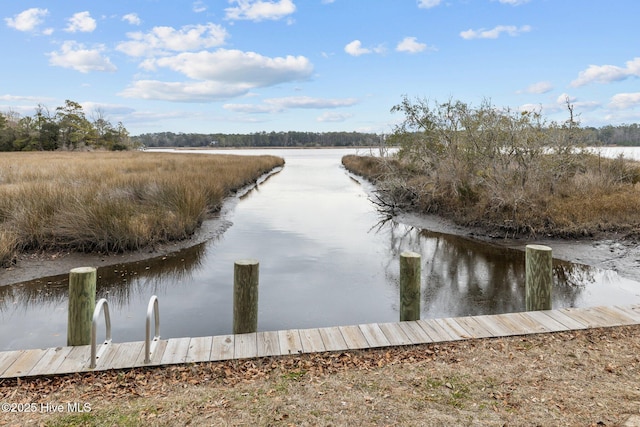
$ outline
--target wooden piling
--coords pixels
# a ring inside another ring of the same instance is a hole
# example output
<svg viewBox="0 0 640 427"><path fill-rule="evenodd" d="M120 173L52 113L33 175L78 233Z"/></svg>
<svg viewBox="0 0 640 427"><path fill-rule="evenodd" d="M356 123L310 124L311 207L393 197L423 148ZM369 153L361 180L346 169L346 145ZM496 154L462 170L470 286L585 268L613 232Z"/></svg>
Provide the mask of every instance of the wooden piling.
<svg viewBox="0 0 640 427"><path fill-rule="evenodd" d="M550 247L542 245L527 245L526 248L526 311L547 310L552 310L552 301L551 297L553 280L552 249Z"/></svg>
<svg viewBox="0 0 640 427"><path fill-rule="evenodd" d="M420 254L414 252L406 251L400 254L400 321L412 321L420 319L420 303L421 281L421 258Z"/></svg>
<svg viewBox="0 0 640 427"><path fill-rule="evenodd" d="M252 259L239 260L234 263L234 289L233 326L233 334L239 334L257 332L258 316L258 295L259 273L259 261Z"/></svg>
<svg viewBox="0 0 640 427"><path fill-rule="evenodd" d="M81 267L70 270L69 281L69 296L67 346L74 346L89 345L91 341L91 331L93 314L95 307L96 285L96 269L92 267Z"/></svg>

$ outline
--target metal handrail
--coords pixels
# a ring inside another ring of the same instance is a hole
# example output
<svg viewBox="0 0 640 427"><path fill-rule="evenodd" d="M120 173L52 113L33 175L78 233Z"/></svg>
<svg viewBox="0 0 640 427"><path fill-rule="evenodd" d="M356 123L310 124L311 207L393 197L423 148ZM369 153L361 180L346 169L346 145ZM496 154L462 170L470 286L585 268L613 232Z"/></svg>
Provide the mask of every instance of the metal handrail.
<svg viewBox="0 0 640 427"><path fill-rule="evenodd" d="M110 344L112 340L111 335L111 323L107 300L102 298L97 303L93 314L91 332L91 359L90 368L92 369L96 367L96 359L99 357L96 353L97 324L97 322L101 311L104 311L104 315L106 330L106 335L101 352L105 349L104 345Z"/></svg>
<svg viewBox="0 0 640 427"><path fill-rule="evenodd" d="M151 355L156 345L160 338L160 322L159 305L157 296L153 295L150 299L148 306L146 320L145 347L145 358L144 363L146 364L151 362ZM150 339L151 334L151 316L155 314L155 328L154 330L155 334L153 340Z"/></svg>

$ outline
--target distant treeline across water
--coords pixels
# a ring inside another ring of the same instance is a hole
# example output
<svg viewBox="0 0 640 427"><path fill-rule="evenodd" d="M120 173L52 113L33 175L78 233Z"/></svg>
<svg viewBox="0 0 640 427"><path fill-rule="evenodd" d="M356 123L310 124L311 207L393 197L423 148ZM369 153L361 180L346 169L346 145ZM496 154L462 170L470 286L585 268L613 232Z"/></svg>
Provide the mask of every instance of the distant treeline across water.
<svg viewBox="0 0 640 427"><path fill-rule="evenodd" d="M148 147L205 147L209 146L220 147L324 147L347 146L375 146L381 144L385 139L384 135L372 133L350 132L311 132L290 131L286 132L260 132L248 134L223 134L219 133L209 134L163 132L157 133L149 133L131 137L134 143ZM592 127L582 128L582 142L589 146L607 145L630 146L640 146L640 124L623 125L615 126L609 125L598 128Z"/></svg>
<svg viewBox="0 0 640 427"><path fill-rule="evenodd" d="M291 131L287 132L263 132L248 134L199 134L166 132L145 134L133 137L136 142L147 147L204 147L208 146L227 147L319 147L342 146L374 146L380 144L383 138L380 134L369 133L349 132L329 132L323 133Z"/></svg>

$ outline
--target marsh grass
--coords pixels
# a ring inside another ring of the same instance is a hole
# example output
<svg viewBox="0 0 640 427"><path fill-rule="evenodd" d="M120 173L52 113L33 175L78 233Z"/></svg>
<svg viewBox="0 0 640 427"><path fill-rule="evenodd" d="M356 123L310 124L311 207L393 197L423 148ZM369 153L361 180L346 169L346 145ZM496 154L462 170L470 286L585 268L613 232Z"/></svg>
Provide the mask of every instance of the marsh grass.
<svg viewBox="0 0 640 427"><path fill-rule="evenodd" d="M285 163L282 159L272 156L248 156L131 152L118 153L104 152L80 153L4 153L0 159L0 264L10 263L20 251L64 250L90 252L118 252L134 250L164 242L184 239L193 234L208 215L220 209L224 197L253 182L261 175Z"/></svg>
<svg viewBox="0 0 640 427"><path fill-rule="evenodd" d="M600 232L618 232L636 234L640 232L640 163L622 158L608 159L583 153L577 160L573 170L558 179L553 174L555 159L551 156L540 158L537 164L532 163L527 182L517 179L517 175L510 175L513 169L505 168L502 174L495 173L491 177L476 175L476 180L466 180L467 184L463 186L458 184L463 181L452 168L444 168L431 175L412 169L413 165L394 158L389 159L357 156L346 156L341 160L347 169L376 183L388 206L420 212L446 216L463 225L481 226L491 231L498 230L509 235L542 235L560 237L574 237L595 235Z"/></svg>

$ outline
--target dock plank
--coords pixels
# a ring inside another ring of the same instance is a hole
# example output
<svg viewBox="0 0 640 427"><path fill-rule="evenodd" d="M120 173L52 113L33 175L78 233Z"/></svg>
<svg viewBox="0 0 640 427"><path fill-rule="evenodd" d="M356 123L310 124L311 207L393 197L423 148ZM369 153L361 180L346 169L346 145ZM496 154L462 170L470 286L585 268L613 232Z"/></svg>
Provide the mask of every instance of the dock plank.
<svg viewBox="0 0 640 427"><path fill-rule="evenodd" d="M527 313L529 317L533 318L534 320L538 322L542 325L550 332L558 332L565 331L569 330L569 328L548 315L545 311L532 311Z"/></svg>
<svg viewBox="0 0 640 427"><path fill-rule="evenodd" d="M380 325L373 323L375 324L364 324L358 325L369 346L373 348L378 347L385 347L390 345L390 343L379 326Z"/></svg>
<svg viewBox="0 0 640 427"><path fill-rule="evenodd" d="M323 352L327 350L324 344L319 330L315 328L310 329L303 329L299 331L302 347L304 352L307 353Z"/></svg>
<svg viewBox="0 0 640 427"><path fill-rule="evenodd" d="M234 358L235 340L234 335L225 335L221 336L214 336L212 342L211 357L210 355L212 361L230 360Z"/></svg>
<svg viewBox="0 0 640 427"><path fill-rule="evenodd" d="M358 326L352 325L350 326L340 326L339 328L344 338L347 345L348 349L352 350L357 349L363 349L368 347L368 343L361 330Z"/></svg>
<svg viewBox="0 0 640 427"><path fill-rule="evenodd" d="M397 324L401 329L407 336L411 340L413 344L421 344L434 342L431 338L420 326L416 321L404 321Z"/></svg>
<svg viewBox="0 0 640 427"><path fill-rule="evenodd" d="M117 350L112 358L108 368L106 369L121 369L135 366L138 359L139 355L144 353L144 341L139 341L135 342L117 343Z"/></svg>
<svg viewBox="0 0 640 427"><path fill-rule="evenodd" d="M455 340L465 340L471 338L470 333L466 330L452 318L441 318L434 320Z"/></svg>
<svg viewBox="0 0 640 427"><path fill-rule="evenodd" d="M543 313L555 320L564 325L571 330L575 330L586 329L588 326L579 321L573 318L558 310L544 310Z"/></svg>
<svg viewBox="0 0 640 427"><path fill-rule="evenodd" d="M85 368L89 366L89 362L91 351L89 344L82 346L75 346L66 354L64 359L52 374L65 374L78 372L82 372Z"/></svg>
<svg viewBox="0 0 640 427"><path fill-rule="evenodd" d="M186 357L185 362L190 363L194 363L208 361L211 359L211 352L213 340L212 335L207 337L197 337L191 338L189 345L188 350Z"/></svg>
<svg viewBox="0 0 640 427"><path fill-rule="evenodd" d="M295 329L293 330L286 330L278 331L278 335L279 339L281 354L284 355L299 354L303 352L302 343L301 344L300 334L299 330Z"/></svg>
<svg viewBox="0 0 640 427"><path fill-rule="evenodd" d="M476 338L487 338L492 336L493 334L485 328L472 317L467 316L465 317L456 317L454 320L461 325L464 329L470 333L471 337Z"/></svg>
<svg viewBox="0 0 640 427"><path fill-rule="evenodd" d="M277 356L281 354L278 333L277 331L270 331L268 332L258 332L257 337L257 341L258 357Z"/></svg>
<svg viewBox="0 0 640 427"><path fill-rule="evenodd" d="M370 324L263 332L247 334L187 338L177 338L157 341L148 365L144 364L144 342L112 343L100 347L96 370L121 369L135 367L284 355L314 352L339 351L438 342L495 336L509 336L583 329L588 327L599 328L640 324L640 304L628 306L569 308L528 312L432 319L394 323ZM64 374L90 371L90 346L77 346L0 352L0 378Z"/></svg>
<svg viewBox="0 0 640 427"><path fill-rule="evenodd" d="M42 357L32 368L26 375L33 376L45 375L56 371L56 370L72 349L72 347L58 347L47 349L45 353Z"/></svg>
<svg viewBox="0 0 640 427"><path fill-rule="evenodd" d="M160 363L162 365L174 364L178 364L185 363L186 357L188 352L189 344L192 338L172 338L167 340L167 344Z"/></svg>
<svg viewBox="0 0 640 427"><path fill-rule="evenodd" d="M32 349L30 350L26 350L3 372L3 376L10 377L19 377L24 376L33 369L33 368L46 353L47 349Z"/></svg>
<svg viewBox="0 0 640 427"><path fill-rule="evenodd" d="M257 357L258 352L257 349L257 333L247 333L243 334L235 334L234 353L234 359L239 359L252 358Z"/></svg>
<svg viewBox="0 0 640 427"><path fill-rule="evenodd" d="M0 375L4 375L4 373L26 350L14 350L12 351L3 352L0 356Z"/></svg>
<svg viewBox="0 0 640 427"><path fill-rule="evenodd" d="M390 344L396 346L407 345L414 344L407 335L400 327L397 323L383 323L379 325L381 329L390 343Z"/></svg>
<svg viewBox="0 0 640 427"><path fill-rule="evenodd" d="M319 332L323 341L325 347L327 351L340 351L347 350L348 348L347 344L341 332L338 328L334 327L326 327L324 328L319 328Z"/></svg>

